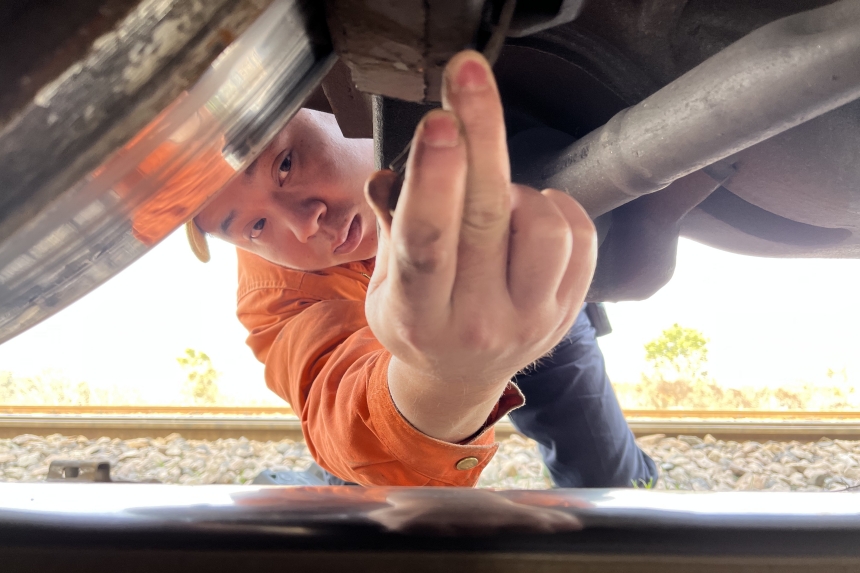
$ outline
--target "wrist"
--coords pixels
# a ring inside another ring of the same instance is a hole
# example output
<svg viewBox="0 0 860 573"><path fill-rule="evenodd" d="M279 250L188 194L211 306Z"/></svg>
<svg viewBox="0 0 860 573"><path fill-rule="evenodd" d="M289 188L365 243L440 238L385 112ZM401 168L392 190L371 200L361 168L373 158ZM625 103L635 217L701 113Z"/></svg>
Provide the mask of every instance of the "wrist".
<svg viewBox="0 0 860 573"><path fill-rule="evenodd" d="M484 379L444 377L412 366L392 356L388 371L388 382L390 395L399 412L413 426L426 435L444 441L455 443L465 440L480 430L492 412L513 375L498 375Z"/></svg>

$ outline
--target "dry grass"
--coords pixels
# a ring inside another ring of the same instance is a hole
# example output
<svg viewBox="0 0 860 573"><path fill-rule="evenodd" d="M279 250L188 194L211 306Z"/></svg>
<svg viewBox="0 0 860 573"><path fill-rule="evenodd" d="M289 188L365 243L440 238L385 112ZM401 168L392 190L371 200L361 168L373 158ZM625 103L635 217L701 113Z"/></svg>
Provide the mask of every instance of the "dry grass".
<svg viewBox="0 0 860 573"><path fill-rule="evenodd" d="M668 410L672 409L719 410L829 411L852 411L860 408L860 396L846 380L831 380L831 384L826 385L806 383L778 388L754 388L750 387L734 388L724 387L712 380L701 380L691 381L683 379L669 380L657 376L645 378L638 384L614 384L621 406L626 409L645 409Z"/></svg>

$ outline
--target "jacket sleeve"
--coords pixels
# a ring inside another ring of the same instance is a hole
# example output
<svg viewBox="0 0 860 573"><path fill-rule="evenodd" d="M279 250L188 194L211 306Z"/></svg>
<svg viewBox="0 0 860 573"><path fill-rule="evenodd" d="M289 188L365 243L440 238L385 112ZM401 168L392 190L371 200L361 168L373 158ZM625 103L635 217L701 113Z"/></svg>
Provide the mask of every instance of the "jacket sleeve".
<svg viewBox="0 0 860 573"><path fill-rule="evenodd" d="M365 321L363 300L319 300L300 290L265 285L248 291L239 299L238 316L249 331L248 344L265 366L266 382L270 389L289 402L301 420L304 437L314 458L322 467L343 479L365 485L442 485L473 486L497 449L492 426L501 416L522 403L521 393L511 384L482 430L466 443L454 444L430 438L412 427L397 410L389 394L387 376L390 355L374 337Z"/></svg>

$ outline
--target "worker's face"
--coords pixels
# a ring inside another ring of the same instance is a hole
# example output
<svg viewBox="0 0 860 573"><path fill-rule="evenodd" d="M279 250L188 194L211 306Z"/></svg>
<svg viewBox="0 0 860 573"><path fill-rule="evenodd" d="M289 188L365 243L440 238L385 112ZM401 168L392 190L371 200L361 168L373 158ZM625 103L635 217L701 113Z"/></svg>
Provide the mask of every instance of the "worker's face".
<svg viewBox="0 0 860 573"><path fill-rule="evenodd" d="M376 220L363 192L365 180L374 170L372 140L344 138L333 115L303 108L244 173L238 175L194 220L202 230L277 264L300 270L318 270L375 256L377 245Z"/></svg>

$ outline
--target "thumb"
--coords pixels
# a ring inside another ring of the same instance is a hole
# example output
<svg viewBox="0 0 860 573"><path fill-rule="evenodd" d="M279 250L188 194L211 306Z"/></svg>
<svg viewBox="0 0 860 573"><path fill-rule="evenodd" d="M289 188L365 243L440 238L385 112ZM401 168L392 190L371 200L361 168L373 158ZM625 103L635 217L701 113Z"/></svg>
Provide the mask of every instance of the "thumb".
<svg viewBox="0 0 860 573"><path fill-rule="evenodd" d="M399 177L391 170L382 170L376 172L369 177L365 185L365 196L377 219L378 235L378 242L375 269L369 287L368 296L386 279L388 272L388 254L392 221L392 211L389 207L391 198L394 194L394 186L400 184Z"/></svg>
<svg viewBox="0 0 860 573"><path fill-rule="evenodd" d="M397 176L393 171L387 170L380 170L371 175L368 179L365 186L365 195L368 202L373 210L380 228L386 239L390 238L390 233L393 216L393 209L390 205L391 200L395 193L394 186L402 184Z"/></svg>

